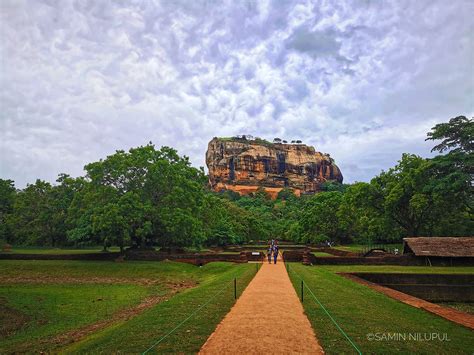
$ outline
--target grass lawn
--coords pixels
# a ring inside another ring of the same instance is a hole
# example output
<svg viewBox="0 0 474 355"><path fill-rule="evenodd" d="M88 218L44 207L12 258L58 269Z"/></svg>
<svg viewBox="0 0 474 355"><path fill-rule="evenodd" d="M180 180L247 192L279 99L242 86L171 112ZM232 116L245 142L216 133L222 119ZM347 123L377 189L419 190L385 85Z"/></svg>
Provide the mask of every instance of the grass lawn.
<svg viewBox="0 0 474 355"><path fill-rule="evenodd" d="M150 350L151 353L162 353L166 352L181 353L194 353L198 351L221 320L234 304L232 280L238 276L238 294L239 296L255 274L256 270L255 265L249 264L236 265L223 269L223 263L214 263L207 265L215 269L211 276L201 283L199 287L187 290L177 295L168 301L162 303L127 322L120 323L63 350L67 352L96 353L102 352L113 353L119 352L128 353L141 353L149 349L181 322L194 312L198 311L188 321ZM204 304L203 308L197 311Z"/></svg>
<svg viewBox="0 0 474 355"><path fill-rule="evenodd" d="M311 253L317 257L335 257L335 255L323 252L313 252Z"/></svg>
<svg viewBox="0 0 474 355"><path fill-rule="evenodd" d="M186 253L206 253L211 252L211 249L207 248L203 248L187 247L188 248L184 248Z"/></svg>
<svg viewBox="0 0 474 355"><path fill-rule="evenodd" d="M198 271L201 269L189 264L165 261L163 262L143 262L133 261L121 263L104 261L34 260L0 260L0 279L7 277L12 278L26 276L33 278L52 278L56 277L65 278L92 278L96 277L111 278L127 280L133 283L138 279L150 279L162 282L178 280L192 280L199 281L203 273Z"/></svg>
<svg viewBox="0 0 474 355"><path fill-rule="evenodd" d="M175 262L130 262L124 263L73 261L18 261L2 260L0 264L0 337L0 353L45 351L49 352L78 351L99 352L143 352L163 333L173 328L199 305L226 285L225 291L188 322L178 331L180 337L170 336L157 349L185 349L190 352L197 351L234 302L232 280L237 276L239 293L254 276L256 269L254 264L211 263L201 267ZM66 351L64 343L57 343L53 338L73 330L110 318L122 310L135 307L148 296L162 296L171 295L173 285L187 283L196 287L182 290L168 300L147 309L135 317L128 320L120 320L107 327L90 334ZM17 327L8 330L12 317L16 319ZM26 276L30 281L21 280Z"/></svg>
<svg viewBox="0 0 474 355"><path fill-rule="evenodd" d="M336 246L333 248L345 251L357 253L362 252L366 250L368 246L365 244L352 244L350 245ZM384 246L393 249L398 248L400 254L401 254L403 249L403 245L400 243L396 244L373 244L373 247L377 247Z"/></svg>
<svg viewBox="0 0 474 355"><path fill-rule="evenodd" d="M336 272L360 272L364 271L377 272L438 273L474 273L474 267L412 267L388 266L306 266L296 263L289 263L290 271L290 276L296 291L300 296L301 281L297 275L301 276L312 291L336 321L363 353L400 353L472 354L474 347L474 332L464 327L424 311L399 302L362 285L356 283L336 274ZM336 327L324 311L315 301L305 288L304 308L322 346L327 354L356 353L356 351ZM445 332L450 341L423 341L407 340L390 340L384 339L384 333L388 337L392 333L439 333L441 338ZM369 340L371 334L376 335L378 340Z"/></svg>
<svg viewBox="0 0 474 355"><path fill-rule="evenodd" d="M68 285L49 284L45 285L23 285L10 286L0 285L0 298L6 301L8 307L24 314L27 320L21 330L15 332L12 336L5 337L0 336L0 353L17 351L22 352L33 350L48 350L55 344L48 344L49 337L98 321L125 307L129 307L138 304L140 300L151 292L144 287L138 287L134 285L98 285L94 284ZM10 310L3 313L4 319L0 316L2 322L8 322L12 315Z"/></svg>

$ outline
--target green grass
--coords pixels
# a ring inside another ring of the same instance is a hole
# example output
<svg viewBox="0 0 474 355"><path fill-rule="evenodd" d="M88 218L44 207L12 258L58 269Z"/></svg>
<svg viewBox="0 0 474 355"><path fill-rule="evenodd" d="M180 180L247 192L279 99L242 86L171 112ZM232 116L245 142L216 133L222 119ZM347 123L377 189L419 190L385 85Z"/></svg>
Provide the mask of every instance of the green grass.
<svg viewBox="0 0 474 355"><path fill-rule="evenodd" d="M334 248L336 249L357 253L365 251L368 247L368 245L364 244L350 244L352 245L335 246ZM373 247L377 247L384 246L393 249L398 248L400 254L401 254L403 249L403 245L401 243L389 244L378 243L373 245Z"/></svg>
<svg viewBox="0 0 474 355"><path fill-rule="evenodd" d="M0 297L5 300L8 306L25 314L28 318L27 324L12 336L0 340L0 353L16 351L17 352L27 352L34 349L43 351L51 349L54 344L49 344L47 339L51 337L98 321L109 316L120 309L138 304L140 300L151 292L148 288L132 285L96 285L92 284L68 285L48 284L50 285L30 285L0 286Z"/></svg>
<svg viewBox="0 0 474 355"><path fill-rule="evenodd" d="M149 309L127 321L119 321L107 328L91 335L66 352L82 350L112 352L142 352L163 332L174 327L183 317L191 312L199 304L226 285L226 291L202 311L201 315L185 324L195 330L179 338L170 337L163 344L168 350L183 346L191 351L197 351L234 302L231 279L238 277L239 293L255 275L256 266L251 264L211 263L201 267L175 262L128 262L124 263L71 261L32 261L0 260L0 303L27 317L26 324L11 335L0 339L0 353L41 351L52 352L63 351L52 340L55 336L110 317L114 312L137 305L145 296L170 294L169 283L189 282L196 285ZM46 283L23 283L21 277L39 280ZM0 321L5 321L0 315Z"/></svg>
<svg viewBox="0 0 474 355"><path fill-rule="evenodd" d="M207 248L202 248L190 247L186 247L188 248L184 248L186 253L206 253L211 252L211 249Z"/></svg>
<svg viewBox="0 0 474 355"><path fill-rule="evenodd" d="M150 351L161 353L171 352L176 353L194 353L198 351L223 317L230 309L234 303L232 281L235 276L239 278L238 294L240 295L257 270L254 264L242 264L224 269L222 263L214 263L207 266L214 268L213 275L201 284L198 288L190 289L177 295L168 301L160 304L128 322L118 324L114 327L102 331L83 341L66 348L64 352L98 353L102 352L113 353L117 352L130 353L141 353L153 346L155 343L206 302L211 301L179 328Z"/></svg>
<svg viewBox="0 0 474 355"><path fill-rule="evenodd" d="M58 277L85 278L90 277L119 278L123 280L128 280L132 283L140 278L151 279L162 282L171 281L178 279L187 280L194 280L198 281L201 277L197 267L187 264L166 261L162 262L129 262L119 263L103 261L91 261L23 260L0 260L0 281L2 277L13 277L25 275L32 278L37 277Z"/></svg>
<svg viewBox="0 0 474 355"><path fill-rule="evenodd" d="M472 331L442 318L392 299L367 287L354 282L336 274L336 272L355 272L359 271L382 272L433 273L459 273L474 272L474 267L462 267L458 268L446 267L358 266L324 266L312 267L294 263L290 263L290 276L296 291L300 294L301 282L297 275L301 276L327 310L363 353L402 353L471 354L474 349L474 339ZM303 304L304 308L320 342L327 354L355 353L356 351L339 331L326 314L305 289L306 293ZM439 333L441 337L445 332L451 341L407 341L385 340L377 341L368 339L369 334L383 334L387 333Z"/></svg>
<svg viewBox="0 0 474 355"><path fill-rule="evenodd" d="M335 257L335 255L323 252L313 252L311 253L317 257Z"/></svg>

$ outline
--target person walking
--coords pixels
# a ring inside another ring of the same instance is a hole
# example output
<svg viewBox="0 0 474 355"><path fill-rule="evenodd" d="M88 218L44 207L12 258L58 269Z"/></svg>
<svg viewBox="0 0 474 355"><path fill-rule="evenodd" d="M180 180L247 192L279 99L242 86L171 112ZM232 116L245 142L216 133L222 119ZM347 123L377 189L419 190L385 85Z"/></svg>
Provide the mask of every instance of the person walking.
<svg viewBox="0 0 474 355"><path fill-rule="evenodd" d="M268 261L269 264L271 264L272 252L273 249L271 244L270 244L267 251Z"/></svg>
<svg viewBox="0 0 474 355"><path fill-rule="evenodd" d="M273 249L273 253L274 263L275 264L277 263L277 259L279 251L279 249L278 245L274 245Z"/></svg>

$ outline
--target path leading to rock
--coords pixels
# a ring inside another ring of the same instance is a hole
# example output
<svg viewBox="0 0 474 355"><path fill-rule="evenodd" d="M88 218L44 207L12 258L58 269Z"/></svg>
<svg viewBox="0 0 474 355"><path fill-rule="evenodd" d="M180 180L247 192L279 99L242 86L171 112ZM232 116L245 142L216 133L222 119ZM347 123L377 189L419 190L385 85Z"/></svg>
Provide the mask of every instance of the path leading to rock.
<svg viewBox="0 0 474 355"><path fill-rule="evenodd" d="M232 309L218 326L201 349L200 354L217 354L280 353L303 353L320 354L324 353L316 338L313 330L287 274L284 263L280 260L276 265L265 263L247 287Z"/></svg>

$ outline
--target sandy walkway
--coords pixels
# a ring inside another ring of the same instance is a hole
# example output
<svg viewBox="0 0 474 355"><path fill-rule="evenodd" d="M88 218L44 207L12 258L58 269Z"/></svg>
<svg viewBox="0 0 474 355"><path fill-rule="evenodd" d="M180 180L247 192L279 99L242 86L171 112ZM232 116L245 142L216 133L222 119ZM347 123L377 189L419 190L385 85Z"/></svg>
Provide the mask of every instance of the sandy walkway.
<svg viewBox="0 0 474 355"><path fill-rule="evenodd" d="M300 353L322 354L322 349L318 343L309 321L303 312L303 308L287 274L284 264L281 260L275 265L265 263L238 300L201 349L200 354L234 354L263 353L267 352L276 353Z"/></svg>

